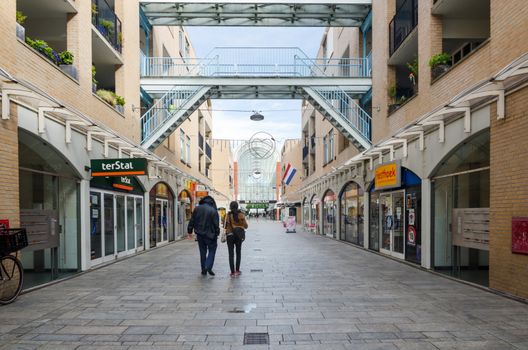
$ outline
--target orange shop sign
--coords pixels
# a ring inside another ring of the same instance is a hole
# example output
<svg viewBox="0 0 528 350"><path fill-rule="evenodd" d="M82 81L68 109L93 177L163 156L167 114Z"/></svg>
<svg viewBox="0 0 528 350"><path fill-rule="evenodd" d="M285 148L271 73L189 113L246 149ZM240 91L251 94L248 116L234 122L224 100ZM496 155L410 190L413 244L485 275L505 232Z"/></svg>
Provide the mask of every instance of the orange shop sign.
<svg viewBox="0 0 528 350"><path fill-rule="evenodd" d="M375 189L378 190L384 189L397 188L401 186L401 168L399 164L395 162L390 163L378 166L375 171Z"/></svg>

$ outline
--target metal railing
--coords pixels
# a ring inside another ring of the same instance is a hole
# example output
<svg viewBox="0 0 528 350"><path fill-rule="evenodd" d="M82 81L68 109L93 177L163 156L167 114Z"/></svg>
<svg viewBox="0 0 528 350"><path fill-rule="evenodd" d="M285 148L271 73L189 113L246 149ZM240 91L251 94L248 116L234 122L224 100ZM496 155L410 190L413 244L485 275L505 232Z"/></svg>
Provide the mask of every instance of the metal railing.
<svg viewBox="0 0 528 350"><path fill-rule="evenodd" d="M102 35L118 52L122 53L122 27L121 22L115 13L113 8L104 0L92 0L92 23Z"/></svg>
<svg viewBox="0 0 528 350"><path fill-rule="evenodd" d="M202 151L204 148L204 139L201 133L199 131L198 135L198 139L199 147Z"/></svg>
<svg viewBox="0 0 528 350"><path fill-rule="evenodd" d="M418 0L405 0L396 11L396 13L389 25L389 42L390 56L394 53L418 24Z"/></svg>
<svg viewBox="0 0 528 350"><path fill-rule="evenodd" d="M173 77L188 76L229 77L240 76L251 77L370 77L371 70L369 58L339 58L331 59L309 58L300 48L275 48L271 47L261 48L224 48L220 47L212 50L206 58L200 58L188 59L168 57L141 57L142 63L141 73L143 77Z"/></svg>
<svg viewBox="0 0 528 350"><path fill-rule="evenodd" d="M183 104L195 95L200 89L200 87L188 87L176 86L159 99L140 119L142 140L146 139L156 131L163 126L165 122L169 119L178 111L182 108Z"/></svg>
<svg viewBox="0 0 528 350"><path fill-rule="evenodd" d="M333 110L341 115L348 125L357 130L362 136L368 140L371 140L371 116L357 104L346 92L339 88L330 90L323 88L313 89L330 104Z"/></svg>

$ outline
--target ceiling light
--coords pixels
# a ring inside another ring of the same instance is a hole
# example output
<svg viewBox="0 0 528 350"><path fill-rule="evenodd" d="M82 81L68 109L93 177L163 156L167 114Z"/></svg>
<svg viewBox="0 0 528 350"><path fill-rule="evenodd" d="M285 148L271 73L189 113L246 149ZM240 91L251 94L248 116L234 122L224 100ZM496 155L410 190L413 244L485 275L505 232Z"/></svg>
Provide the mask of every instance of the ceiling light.
<svg viewBox="0 0 528 350"><path fill-rule="evenodd" d="M261 114L255 111L254 112L250 117L251 120L254 121L262 121L264 118L265 117Z"/></svg>

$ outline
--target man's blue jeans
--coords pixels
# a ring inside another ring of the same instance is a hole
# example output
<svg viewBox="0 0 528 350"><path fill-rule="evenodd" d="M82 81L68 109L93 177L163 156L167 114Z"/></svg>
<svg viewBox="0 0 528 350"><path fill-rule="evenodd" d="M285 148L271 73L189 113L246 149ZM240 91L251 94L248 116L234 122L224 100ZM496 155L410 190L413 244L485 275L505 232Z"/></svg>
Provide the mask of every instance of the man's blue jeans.
<svg viewBox="0 0 528 350"><path fill-rule="evenodd" d="M200 253L200 258L202 271L212 269L214 264L215 255L217 247L217 239L211 239L203 235L196 235L197 237Z"/></svg>

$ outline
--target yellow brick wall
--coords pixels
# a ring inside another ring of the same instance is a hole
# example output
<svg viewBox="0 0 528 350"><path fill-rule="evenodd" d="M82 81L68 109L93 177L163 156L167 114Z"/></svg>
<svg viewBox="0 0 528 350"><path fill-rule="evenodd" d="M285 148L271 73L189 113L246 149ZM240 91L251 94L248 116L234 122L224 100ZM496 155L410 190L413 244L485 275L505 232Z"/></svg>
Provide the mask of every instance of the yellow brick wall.
<svg viewBox="0 0 528 350"><path fill-rule="evenodd" d="M491 184L490 233L490 287L516 295L528 298L528 255L511 254L511 239L512 217L528 217L528 188L526 178L526 174L528 170L528 137L528 87L524 89L507 97L506 102L506 118L502 120L491 118L491 165L490 180Z"/></svg>
<svg viewBox="0 0 528 350"><path fill-rule="evenodd" d="M16 107L13 103L11 106L11 118L7 120L0 120L0 138L1 142L0 153L0 182L1 186L0 197L0 219L9 219L11 227L19 227L19 192L18 190L19 184L18 139L18 120L16 116Z"/></svg>

